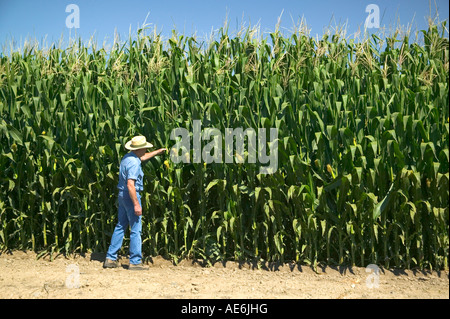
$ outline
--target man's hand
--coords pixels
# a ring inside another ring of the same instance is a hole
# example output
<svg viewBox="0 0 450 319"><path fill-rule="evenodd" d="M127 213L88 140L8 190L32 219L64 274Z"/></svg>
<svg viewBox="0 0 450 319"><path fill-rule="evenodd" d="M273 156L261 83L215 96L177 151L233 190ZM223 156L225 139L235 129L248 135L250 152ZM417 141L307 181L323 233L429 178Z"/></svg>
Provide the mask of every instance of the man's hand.
<svg viewBox="0 0 450 319"><path fill-rule="evenodd" d="M161 154L167 151L167 149L165 148L161 148L156 151L157 152L156 156L157 155Z"/></svg>
<svg viewBox="0 0 450 319"><path fill-rule="evenodd" d="M134 212L136 216L141 216L142 214L142 208L140 204L138 203L134 205Z"/></svg>

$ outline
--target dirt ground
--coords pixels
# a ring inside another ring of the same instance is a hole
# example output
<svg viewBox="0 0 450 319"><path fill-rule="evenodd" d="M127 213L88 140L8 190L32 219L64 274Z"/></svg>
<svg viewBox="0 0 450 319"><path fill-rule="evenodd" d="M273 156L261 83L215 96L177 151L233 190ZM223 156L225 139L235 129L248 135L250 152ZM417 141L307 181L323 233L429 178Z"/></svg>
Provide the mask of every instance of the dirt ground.
<svg viewBox="0 0 450 319"><path fill-rule="evenodd" d="M406 270L380 270L379 275L373 272L366 272L366 268L347 268L343 269L328 267L319 269L318 274L310 268L287 264L277 267L264 267L258 270L248 264L240 264L235 262L217 263L210 267L202 267L198 262L185 260L174 266L171 262L160 257L152 258L148 271L131 271L127 269L128 259L120 258L121 266L115 269L102 269L103 254L90 254L68 258L59 256L51 262L47 257L36 260L36 253L15 251L11 254L4 253L0 255L0 299L25 298L30 299L49 298L53 299L68 298L153 298L174 298L243 299L252 298L276 299L280 298L311 299L325 298L329 299L372 298L392 299L397 298L449 298L449 271L429 272Z"/></svg>

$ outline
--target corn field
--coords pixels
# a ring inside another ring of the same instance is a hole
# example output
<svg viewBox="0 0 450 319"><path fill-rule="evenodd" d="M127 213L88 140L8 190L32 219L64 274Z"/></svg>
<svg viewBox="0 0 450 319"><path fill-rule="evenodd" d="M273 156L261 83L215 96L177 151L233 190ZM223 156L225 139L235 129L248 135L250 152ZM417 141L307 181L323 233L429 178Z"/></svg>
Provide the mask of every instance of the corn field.
<svg viewBox="0 0 450 319"><path fill-rule="evenodd" d="M42 254L106 252L117 218L117 185L120 159L127 153L123 145L134 135L143 135L158 148L174 146L169 133L178 126L192 131L193 120L201 120L203 126L216 128L223 132L228 128L278 128L278 168L274 174L259 174L257 163L173 163L168 155L155 157L143 166L145 176L143 198L143 256L165 256L176 262L183 258L200 258L210 261L225 260L294 262L315 267L320 264L365 266L372 263L385 267L448 269L449 243L449 44L443 23L418 32L424 41L411 41L409 35L369 36L362 40L347 39L340 34L325 34L321 39L310 36L299 28L288 35L275 31L262 38L251 27L232 37L224 27L209 42L175 33L165 41L159 34L141 29L124 42L116 41L110 49L77 40L62 48L54 45L46 49L30 44L0 57L0 251L18 249L35 251Z"/></svg>

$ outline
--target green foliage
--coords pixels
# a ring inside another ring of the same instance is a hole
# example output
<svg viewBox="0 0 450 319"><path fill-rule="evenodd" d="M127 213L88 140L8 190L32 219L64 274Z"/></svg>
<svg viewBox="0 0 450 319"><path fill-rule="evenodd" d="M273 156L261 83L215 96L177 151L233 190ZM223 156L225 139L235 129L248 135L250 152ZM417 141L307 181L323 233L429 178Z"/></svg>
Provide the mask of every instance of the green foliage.
<svg viewBox="0 0 450 319"><path fill-rule="evenodd" d="M165 255L177 260L185 258L291 261L313 265L320 263L364 265L374 263L388 267L448 268L449 242L449 99L448 95L449 55L448 39L440 35L435 25L423 34L426 44L409 43L409 39L386 38L383 48L377 35L358 43L335 36L317 40L297 31L287 38L278 32L270 33L270 39L255 39L250 29L239 37L232 38L223 30L209 44L199 43L196 38L175 34L166 43L157 35L148 36L141 33L123 45L115 44L109 52L75 42L65 50L54 47L46 51L35 48L0 57L0 249L28 249L51 253L64 252L106 251L116 220L116 204L119 161L126 151L123 146L132 135L143 134L157 147L171 147L170 132L178 126L191 130L194 118L225 133L225 128L278 128L279 164L273 175L259 175L258 164L174 164L162 156L152 159L144 168L146 178L143 196L143 249L146 256Z"/></svg>

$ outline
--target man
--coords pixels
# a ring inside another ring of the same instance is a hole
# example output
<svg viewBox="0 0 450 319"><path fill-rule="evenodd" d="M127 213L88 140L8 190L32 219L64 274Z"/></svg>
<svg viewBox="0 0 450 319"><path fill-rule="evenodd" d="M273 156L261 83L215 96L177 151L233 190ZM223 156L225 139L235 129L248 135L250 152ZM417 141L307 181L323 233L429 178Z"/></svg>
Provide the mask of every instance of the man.
<svg viewBox="0 0 450 319"><path fill-rule="evenodd" d="M136 136L126 143L125 148L131 151L124 156L121 161L120 166L118 189L119 189L118 200L119 205L118 214L118 222L114 230L103 267L106 268L114 268L118 267L117 254L122 245L124 233L127 227L130 226L130 245L129 249L130 257L130 261L129 270L145 270L149 268L142 265L141 219L142 213L141 198L140 193L143 189L143 172L141 163L166 151L165 147L152 152L146 152L147 148L153 147L153 144L147 142L145 136Z"/></svg>

